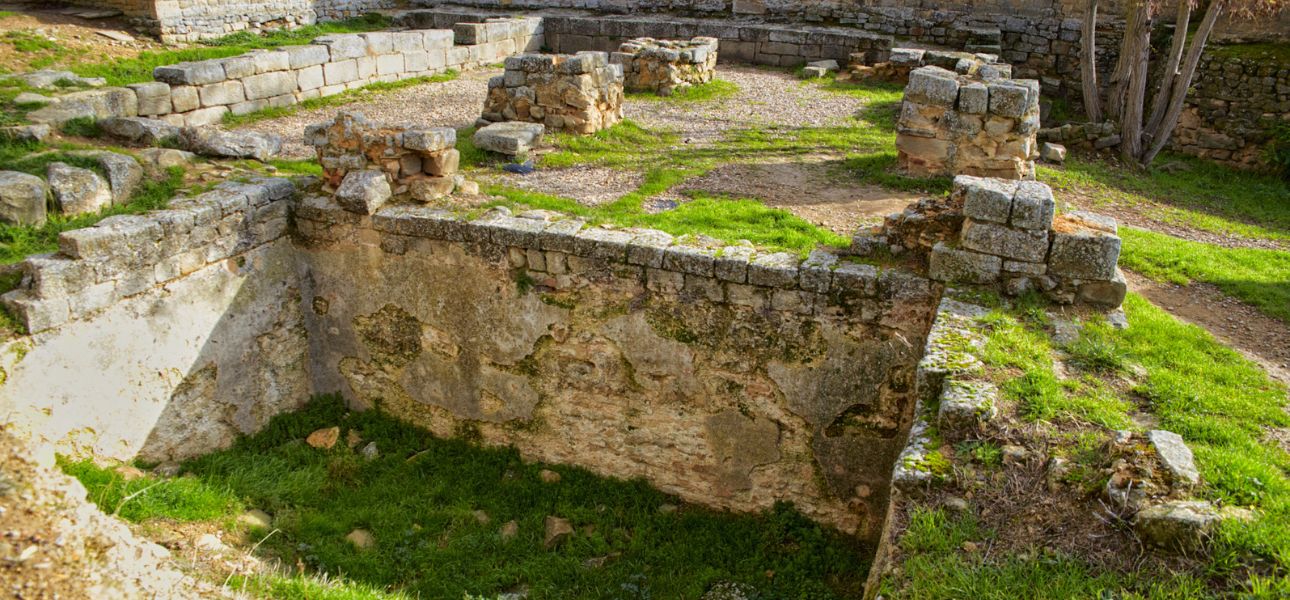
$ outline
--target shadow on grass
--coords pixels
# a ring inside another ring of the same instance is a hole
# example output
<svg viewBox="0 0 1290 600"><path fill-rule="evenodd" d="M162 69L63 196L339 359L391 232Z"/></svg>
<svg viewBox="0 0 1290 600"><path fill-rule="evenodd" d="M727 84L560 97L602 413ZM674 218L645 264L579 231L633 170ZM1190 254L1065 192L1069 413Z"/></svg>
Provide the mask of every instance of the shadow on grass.
<svg viewBox="0 0 1290 600"><path fill-rule="evenodd" d="M188 462L183 479L220 492L203 506L217 505L228 497L271 514L278 534L268 537L260 549L290 565L302 564L315 574L339 575L362 584L424 598L461 598L465 594L492 595L526 589L531 597L622 598L697 598L716 581L742 581L775 598L848 598L860 595L870 555L851 538L814 524L784 503L760 515L735 515L684 505L672 498L639 481L610 480L581 469L525 463L514 449L480 448L463 440L443 440L375 411L349 413L337 397L318 397L303 411L274 418L262 433L238 441L233 448ZM566 542L548 550L544 545L544 521L550 514L568 519L576 531ZM313 448L303 441L312 430L339 425L341 442L329 450ZM362 551L345 539L354 529L368 530L376 542ZM102 498L103 481L77 474L90 481L90 498ZM545 483L538 474L545 467L561 473L559 482ZM368 461L359 450L373 441L380 455ZM503 524L514 521L518 529L512 538L500 534ZM352 448L344 442L351 432L363 440ZM126 515L138 521L149 517L137 511ZM268 532L260 531L247 538L257 540Z"/></svg>

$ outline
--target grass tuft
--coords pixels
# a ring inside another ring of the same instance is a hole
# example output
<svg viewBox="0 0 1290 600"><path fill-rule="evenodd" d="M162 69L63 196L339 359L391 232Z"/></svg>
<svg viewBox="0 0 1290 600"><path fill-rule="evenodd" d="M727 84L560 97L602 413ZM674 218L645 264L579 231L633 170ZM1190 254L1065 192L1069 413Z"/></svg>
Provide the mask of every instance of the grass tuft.
<svg viewBox="0 0 1290 600"><path fill-rule="evenodd" d="M639 92L628 94L627 99L650 102L668 102L685 104L713 102L733 97L739 93L740 89L738 85L730 81L719 79L715 79L707 83L687 86L676 90L669 96L660 96L652 92Z"/></svg>

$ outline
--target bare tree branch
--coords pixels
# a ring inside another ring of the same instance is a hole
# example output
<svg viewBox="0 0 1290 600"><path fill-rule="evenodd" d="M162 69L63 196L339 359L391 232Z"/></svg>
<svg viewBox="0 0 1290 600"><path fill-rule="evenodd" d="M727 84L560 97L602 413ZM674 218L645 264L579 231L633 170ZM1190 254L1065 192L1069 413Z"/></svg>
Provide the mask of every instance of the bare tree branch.
<svg viewBox="0 0 1290 600"><path fill-rule="evenodd" d="M1088 120L1095 123L1102 121L1102 110L1096 63L1096 24L1098 9L1098 0L1088 0L1081 35L1081 72L1083 100Z"/></svg>
<svg viewBox="0 0 1290 600"><path fill-rule="evenodd" d="M1178 4L1172 43L1166 64L1161 71L1159 86L1152 102L1151 112L1145 127L1146 136L1153 139L1158 132L1165 113L1166 107L1184 50L1192 8L1192 0L1178 0Z"/></svg>
<svg viewBox="0 0 1290 600"><path fill-rule="evenodd" d="M1203 50L1216 22L1227 6L1227 0L1212 0L1191 42L1182 71L1175 79L1165 116L1158 131L1154 132L1149 146L1139 162L1144 166L1149 165L1164 147L1177 123L1185 103L1185 98L1198 65Z"/></svg>

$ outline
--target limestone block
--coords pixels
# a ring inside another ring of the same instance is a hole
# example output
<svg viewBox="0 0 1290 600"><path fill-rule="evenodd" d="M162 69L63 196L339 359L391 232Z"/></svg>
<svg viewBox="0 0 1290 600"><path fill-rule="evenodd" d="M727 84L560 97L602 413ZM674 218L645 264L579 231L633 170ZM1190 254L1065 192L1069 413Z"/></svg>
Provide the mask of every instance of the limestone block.
<svg viewBox="0 0 1290 600"><path fill-rule="evenodd" d="M410 150L429 153L444 151L455 148L456 138L456 130L447 127L431 128L420 127L405 130L403 134L403 147Z"/></svg>
<svg viewBox="0 0 1290 600"><path fill-rule="evenodd" d="M1055 200L1051 189L1047 184L1031 181L1021 181L1016 186L1016 193L1013 200L1012 212L1009 221L1013 227L1028 229L1047 229L1052 225L1055 208Z"/></svg>
<svg viewBox="0 0 1290 600"><path fill-rule="evenodd" d="M427 202L441 198L451 194L456 186L453 177L426 177L412 180L409 185L409 190L413 198L423 202Z"/></svg>
<svg viewBox="0 0 1290 600"><path fill-rule="evenodd" d="M166 140L175 138L178 134L178 128L166 122L142 117L115 117L99 121L100 128L109 135L134 144L151 145L156 145Z"/></svg>
<svg viewBox="0 0 1290 600"><path fill-rule="evenodd" d="M198 109L185 114L185 125L188 127L198 127L216 124L221 122L225 114L229 112L228 106L216 106L214 107Z"/></svg>
<svg viewBox="0 0 1290 600"><path fill-rule="evenodd" d="M294 69L298 69L325 64L331 60L328 47L324 45L312 45L291 46L282 47L282 51L287 53L289 68Z"/></svg>
<svg viewBox="0 0 1290 600"><path fill-rule="evenodd" d="M385 174L376 170L356 170L346 175L343 181L336 191L336 199L342 208L348 211L360 214L373 214L391 197L392 192Z"/></svg>
<svg viewBox="0 0 1290 600"><path fill-rule="evenodd" d="M171 99L173 111L177 113L184 113L196 110L201 107L200 98L197 88L192 86L171 86Z"/></svg>
<svg viewBox="0 0 1290 600"><path fill-rule="evenodd" d="M144 174L142 166L132 157L128 155L109 151L76 151L76 155L94 158L106 174L112 198L112 205L122 205L128 203L131 197L143 180Z"/></svg>
<svg viewBox="0 0 1290 600"><path fill-rule="evenodd" d="M761 286L791 288L797 285L799 260L795 254L781 252L756 256L749 264L748 271L748 283Z"/></svg>
<svg viewBox="0 0 1290 600"><path fill-rule="evenodd" d="M938 67L928 66L912 70L905 92L905 97L912 101L930 105L952 108L956 103L959 91L959 84L954 73Z"/></svg>
<svg viewBox="0 0 1290 600"><path fill-rule="evenodd" d="M266 51L254 51L246 56L250 57L253 60L257 74L262 74L271 72L288 70L291 68L290 61L290 56L287 52L279 50L270 50Z"/></svg>
<svg viewBox="0 0 1290 600"><path fill-rule="evenodd" d="M297 78L293 73L285 70L265 73L245 78L242 83L246 99L253 100L268 98L293 93L297 87Z"/></svg>
<svg viewBox="0 0 1290 600"><path fill-rule="evenodd" d="M83 214L96 213L112 204L111 190L108 182L92 170L73 167L61 162L49 163L47 174L47 178L57 206L62 214L70 216Z"/></svg>
<svg viewBox="0 0 1290 600"><path fill-rule="evenodd" d="M958 432L975 429L979 424L997 416L997 404L998 390L993 384L986 382L976 382L953 379L946 383L940 397L937 420L943 431Z"/></svg>
<svg viewBox="0 0 1290 600"><path fill-rule="evenodd" d="M1020 118L1032 108L1029 102L1030 90L1026 87L1009 80L990 82L988 86L989 96L989 113L1008 118Z"/></svg>
<svg viewBox="0 0 1290 600"><path fill-rule="evenodd" d="M1093 305L1111 308L1120 307L1127 293L1127 283L1121 271L1117 267L1114 277L1108 281L1084 281L1080 283L1076 296L1080 301Z"/></svg>
<svg viewBox="0 0 1290 600"><path fill-rule="evenodd" d="M1145 508L1137 513L1134 519L1134 527L1139 536L1152 545L1169 549L1190 552L1198 550L1208 538L1213 528L1220 520L1218 511L1209 503L1204 501L1187 501L1177 500Z"/></svg>
<svg viewBox="0 0 1290 600"><path fill-rule="evenodd" d="M313 65L296 71L296 88L301 91L315 90L322 87L325 83L323 66L319 65Z"/></svg>
<svg viewBox="0 0 1290 600"><path fill-rule="evenodd" d="M436 176L449 176L455 174L459 168L460 154L455 148L434 153L425 157L421 161L421 166L426 174Z"/></svg>
<svg viewBox="0 0 1290 600"><path fill-rule="evenodd" d="M988 110L989 95L987 86L981 83L970 83L961 87L958 98L958 110L965 113L972 114L985 114Z"/></svg>
<svg viewBox="0 0 1290 600"><path fill-rule="evenodd" d="M367 55L376 55L389 54L394 52L393 34L389 32L370 32L358 34L367 44Z"/></svg>
<svg viewBox="0 0 1290 600"><path fill-rule="evenodd" d="M254 56L250 54L243 55L220 59L220 62L223 66L227 79L241 79L258 73Z"/></svg>
<svg viewBox="0 0 1290 600"><path fill-rule="evenodd" d="M1032 262L1043 262L1047 254L1048 246L1048 232L1020 230L994 223L965 219L960 241L963 248L1007 258Z"/></svg>
<svg viewBox="0 0 1290 600"><path fill-rule="evenodd" d="M45 182L40 178L29 174L12 171L0 171L0 222L12 225L43 226L47 219L46 197L48 193Z"/></svg>
<svg viewBox="0 0 1290 600"><path fill-rule="evenodd" d="M719 255L714 258L714 274L719 280L737 283L743 283L747 281L748 266L756 253L754 248L750 246L730 246L722 249Z"/></svg>
<svg viewBox="0 0 1290 600"><path fill-rule="evenodd" d="M389 75L402 73L405 69L404 55L400 54L389 54L376 57L377 75Z"/></svg>
<svg viewBox="0 0 1290 600"><path fill-rule="evenodd" d="M392 32L393 52L403 54L413 52L420 52L426 50L424 33L417 31Z"/></svg>
<svg viewBox="0 0 1290 600"><path fill-rule="evenodd" d="M1150 430L1147 434L1148 439L1156 451L1158 457L1172 476L1175 483L1188 487L1198 484L1200 480L1200 474L1194 462L1193 454L1181 436L1173 432L1165 430Z"/></svg>
<svg viewBox="0 0 1290 600"><path fill-rule="evenodd" d="M336 34L334 35L325 35L314 39L314 43L328 47L330 59L332 63L368 56L368 42L360 36L351 34Z"/></svg>
<svg viewBox="0 0 1290 600"><path fill-rule="evenodd" d="M246 100L242 81L225 81L201 86L198 91L202 107L223 106L238 103Z"/></svg>
<svg viewBox="0 0 1290 600"><path fill-rule="evenodd" d="M221 61L211 60L156 67L153 72L153 78L160 82L178 85L202 85L220 82L227 78Z"/></svg>
<svg viewBox="0 0 1290 600"><path fill-rule="evenodd" d="M356 60L343 60L339 62L332 62L324 65L324 73L325 83L330 86L350 83L359 79L358 65Z"/></svg>
<svg viewBox="0 0 1290 600"><path fill-rule="evenodd" d="M929 277L938 282L985 284L999 281L1003 260L996 256L955 248L943 242L937 242L929 255Z"/></svg>
<svg viewBox="0 0 1290 600"><path fill-rule="evenodd" d="M1017 184L1013 181L994 178L984 178L962 175L954 178L954 190L964 195L963 215L979 221L989 221L999 223L1008 223L1013 210L1014 196L1017 190Z"/></svg>
<svg viewBox="0 0 1290 600"><path fill-rule="evenodd" d="M1121 240L1117 235L1103 230L1089 227L1082 222L1062 216L1053 222L1053 245L1048 261L1050 274L1077 279L1110 280L1114 278L1121 249Z"/></svg>
<svg viewBox="0 0 1290 600"><path fill-rule="evenodd" d="M450 30L437 30L426 30L422 32L424 45L424 48L428 50L437 49L445 49L453 47L454 43L454 32Z"/></svg>
<svg viewBox="0 0 1290 600"><path fill-rule="evenodd" d="M485 150L513 156L524 154L531 150L540 140L546 128L540 123L503 122L489 125L476 131L473 137L473 141L477 147Z"/></svg>
<svg viewBox="0 0 1290 600"><path fill-rule="evenodd" d="M146 82L148 83L131 84L126 87L134 91L138 100L138 114L145 115L162 115L170 113L172 109L171 96L171 86L161 82Z"/></svg>

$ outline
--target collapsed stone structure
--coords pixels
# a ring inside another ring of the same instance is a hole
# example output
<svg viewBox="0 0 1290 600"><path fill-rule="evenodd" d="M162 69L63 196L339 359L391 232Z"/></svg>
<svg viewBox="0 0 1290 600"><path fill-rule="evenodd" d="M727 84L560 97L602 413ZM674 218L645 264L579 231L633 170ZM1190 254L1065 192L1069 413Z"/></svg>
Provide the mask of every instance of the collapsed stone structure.
<svg viewBox="0 0 1290 600"><path fill-rule="evenodd" d="M575 55L549 55L527 54L505 60L505 74L489 79L488 91L479 125L484 128L489 124L507 121L525 121L544 124L547 130L589 134L617 123L622 119L624 73L622 64L611 64L605 52L582 52Z"/></svg>
<svg viewBox="0 0 1290 600"><path fill-rule="evenodd" d="M984 80L1007 79L1012 78L1012 66L999 60L998 54L978 53L943 50L931 50L911 48L893 48L887 61L876 63L867 62L866 56L862 54L852 55L848 69L853 76L860 79L874 78L891 81L908 82L911 71L926 66L934 66L953 71L960 74L971 75Z"/></svg>
<svg viewBox="0 0 1290 600"><path fill-rule="evenodd" d="M900 168L915 176L963 174L1011 179L1033 179L1034 161L1038 154L1036 138L1040 123L1038 81L1005 79L996 68L977 65L966 60L959 61L966 71L962 75L933 65L911 70L897 125L896 143Z"/></svg>
<svg viewBox="0 0 1290 600"><path fill-rule="evenodd" d="M947 283L996 285L1012 296L1034 289L1061 303L1081 302L1103 307L1118 308L1127 293L1126 282L1117 265L1122 244L1114 218L1078 211L1055 216L1053 191L1044 183L960 176L954 179L954 191L948 198L924 200L888 217L878 234L868 233L857 238L865 253L879 246L900 251L911 250L927 256L930 278Z"/></svg>
<svg viewBox="0 0 1290 600"><path fill-rule="evenodd" d="M611 63L621 64L624 72L624 86L627 91L648 91L669 97L675 90L693 85L708 83L714 79L718 55L718 39L706 37L698 37L688 40L656 40L652 38L637 38L623 44L611 57Z"/></svg>
<svg viewBox="0 0 1290 600"><path fill-rule="evenodd" d="M336 190L342 202L355 200L346 207L357 212L371 213L391 196L409 193L417 200L428 201L451 194L455 188L461 154L455 149L456 131L448 127L439 128L382 125L369 122L361 113L341 112L332 122L312 125L305 130L305 143L314 147L323 170L324 181ZM380 174L379 181L371 180L373 173Z"/></svg>

